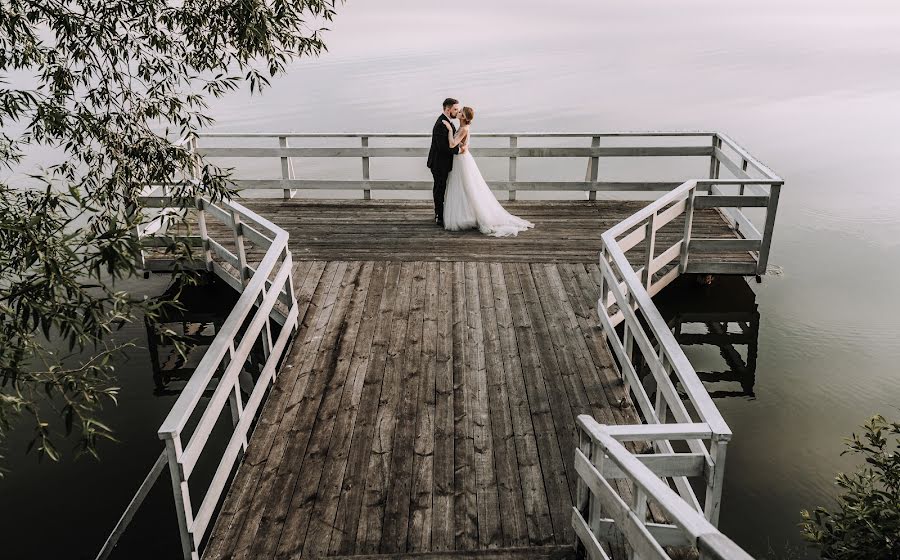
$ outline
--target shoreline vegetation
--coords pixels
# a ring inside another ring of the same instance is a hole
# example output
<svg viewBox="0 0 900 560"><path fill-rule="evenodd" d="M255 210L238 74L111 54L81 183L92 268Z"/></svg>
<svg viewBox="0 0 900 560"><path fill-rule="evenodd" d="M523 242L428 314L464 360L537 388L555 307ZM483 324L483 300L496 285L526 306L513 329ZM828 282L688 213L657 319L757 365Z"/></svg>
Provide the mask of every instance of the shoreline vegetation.
<svg viewBox="0 0 900 560"><path fill-rule="evenodd" d="M176 305L174 300L143 300L117 288L117 284L136 275L141 247L133 232L147 227L151 219L139 202L148 185L165 186L171 196L193 200L201 195L215 201L232 197L228 171L207 163L187 148L192 137L214 121L206 113L208 100L245 87L253 94L260 93L297 58L318 55L326 49L323 34L335 14L333 1L311 0L285 3L251 3L173 4L164 0L132 1L95 0L86 6L15 1L4 4L0 32L0 75L34 75L26 87L4 82L0 94L0 161L12 176L26 174L33 185L25 187L0 180L0 245L9 249L0 254L0 446L18 419L29 419L34 436L30 447L41 457L59 460L58 437L43 414L48 407L80 441L77 452L96 456L99 441L113 439L115 427L100 421L102 403L115 404L117 389L110 358L128 348L127 342L109 346L108 341L121 326L140 314L151 318ZM170 235L165 250L184 264L193 258L189 245ZM43 149L55 156L36 170L25 167L28 153ZM46 339L65 340L69 352L61 355L40 344L39 332ZM64 357L93 350L94 354L74 367L63 365ZM172 211L168 219L184 222L185 211ZM185 139L182 143L171 143L172 135Z"/></svg>

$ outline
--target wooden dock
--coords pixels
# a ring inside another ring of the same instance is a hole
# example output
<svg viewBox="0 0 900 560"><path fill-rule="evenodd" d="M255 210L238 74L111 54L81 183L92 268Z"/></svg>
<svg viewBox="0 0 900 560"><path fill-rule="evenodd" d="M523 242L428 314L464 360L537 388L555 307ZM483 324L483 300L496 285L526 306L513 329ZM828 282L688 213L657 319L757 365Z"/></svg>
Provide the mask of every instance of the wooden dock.
<svg viewBox="0 0 900 560"><path fill-rule="evenodd" d="M492 239L475 232L447 233L432 223L430 202L294 201L244 201L247 207L287 229L296 264L292 274L300 310L301 323L213 529L204 558L283 558L563 546L573 544L571 513L577 476L571 459L575 448L575 417L585 413L609 424L641 423L617 373L595 317L599 290L598 233L644 206L644 202L507 202L508 209L536 223L536 228L512 239ZM735 237L716 210L709 210L693 224L705 237Z"/></svg>
<svg viewBox="0 0 900 560"><path fill-rule="evenodd" d="M372 180L370 165L374 159L425 158L424 135L392 133L209 134L178 142L202 157L280 164L280 179L259 170L234 184L245 192L280 191L284 199L177 200L162 186L150 186L142 200L150 220L136 232L145 248L139 265L147 271L180 267L159 250L175 241L198 248L198 265L234 287L240 295L157 434L166 445L96 558L105 560L164 470L169 469L184 560L387 556L561 559L583 552L592 559L627 558L670 559L670 547L699 551L700 558L749 560L749 556L718 531L727 443L733 435L651 298L683 273L761 275L766 272L782 179L729 137L717 132L476 134L496 145L478 149L477 157L508 159L507 179L489 181L507 209L537 225L515 238L494 239L474 231L448 232L434 225L431 201L375 200L387 192L431 189L431 182L393 177L382 168ZM708 164L708 179L606 178L606 160L677 157ZM518 178L519 158L562 158L587 164L584 180L542 181ZM329 166L361 160L361 180L298 178L293 165L327 157ZM210 450L210 435L228 408L234 428L224 449ZM517 200L519 192L583 193L580 200ZM325 190L357 191L358 200L320 200L295 197ZM197 481L196 467L203 452L218 460L211 482ZM196 228L178 227L167 215L193 211ZM238 382L250 360L258 373L250 391ZM640 200L618 200L620 193L638 191Z"/></svg>

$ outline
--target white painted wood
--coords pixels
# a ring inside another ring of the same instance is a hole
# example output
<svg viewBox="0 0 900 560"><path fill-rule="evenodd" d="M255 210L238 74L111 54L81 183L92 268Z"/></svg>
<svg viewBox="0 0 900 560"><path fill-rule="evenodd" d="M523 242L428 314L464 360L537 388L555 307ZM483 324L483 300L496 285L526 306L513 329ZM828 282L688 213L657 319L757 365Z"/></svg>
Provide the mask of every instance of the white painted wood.
<svg viewBox="0 0 900 560"><path fill-rule="evenodd" d="M717 133L718 138L730 147L740 156L759 172L770 179L780 182L784 181L773 171L750 154L727 134Z"/></svg>
<svg viewBox="0 0 900 560"><path fill-rule="evenodd" d="M370 181L370 158L365 156L362 159L362 176L364 181ZM364 151L368 151L369 141L369 137L361 137L361 145ZM364 200L371 200L371 189L364 189L363 196Z"/></svg>
<svg viewBox="0 0 900 560"><path fill-rule="evenodd" d="M587 180L593 183L597 182L598 178L599 164L599 157L593 157L589 159L588 175ZM591 144L591 148L598 148L600 145L600 137L592 137ZM592 189L589 193L589 200L596 200L597 191Z"/></svg>
<svg viewBox="0 0 900 560"><path fill-rule="evenodd" d="M375 190L388 191L431 190L433 183L428 181L383 180L379 181L298 179L288 181L280 179L236 179L233 186L238 190L282 190L286 189L325 190ZM664 181L651 182L647 181L615 181L611 182L563 181L491 181L486 182L494 191L511 190L550 191L598 191L623 192L667 191L680 185L678 182Z"/></svg>
<svg viewBox="0 0 900 560"><path fill-rule="evenodd" d="M610 558L603 549L596 537L577 509L573 507L572 524L577 538L584 547L588 558L591 560L610 560Z"/></svg>
<svg viewBox="0 0 900 560"><path fill-rule="evenodd" d="M654 258L650 265L650 270L654 273L681 256L683 241L678 241L678 242L658 255L658 256Z"/></svg>
<svg viewBox="0 0 900 560"><path fill-rule="evenodd" d="M593 132L473 132L472 137L505 137L554 138L603 137L671 137L675 138L692 137L709 137L717 133L709 131L610 131L601 133ZM201 138L266 138L276 136L281 136L291 138L350 138L366 136L372 138L431 138L431 133L415 132L398 132L394 133L374 132L349 132L287 133L283 132L243 133L215 133L205 132L197 135Z"/></svg>
<svg viewBox="0 0 900 560"><path fill-rule="evenodd" d="M658 454L644 454L634 455L637 459L655 474L660 477L691 476L703 476L707 458L703 454L694 453L660 453ZM600 472L608 480L628 478L628 474L623 471L613 462L608 462Z"/></svg>
<svg viewBox="0 0 900 560"><path fill-rule="evenodd" d="M761 275L765 274L766 272L774 229L776 213L781 189L780 185L772 184L770 192L770 203L766 213L766 217L762 239L762 244L759 253L758 264L756 274Z"/></svg>
<svg viewBox="0 0 900 560"><path fill-rule="evenodd" d="M517 182L517 158L514 156L510 156L509 160L508 181L511 186ZM511 150L517 149L518 145L518 138L512 135L509 139L509 146ZM515 189L508 189L508 200L516 200L517 194Z"/></svg>
<svg viewBox="0 0 900 560"><path fill-rule="evenodd" d="M663 549L648 531L643 520L639 518L632 509L618 494L579 450L575 450L575 470L591 490L594 499L601 503L603 510L610 518L614 520L618 529L625 537L632 549L642 558L648 559L655 558L665 559L667 556ZM632 473L631 480L636 483L636 488L647 491L639 478L646 473L661 486L666 486L654 475L645 470L636 476ZM626 452L630 456L620 458L609 455L612 461L627 460L631 456Z"/></svg>
<svg viewBox="0 0 900 560"><path fill-rule="evenodd" d="M692 544L678 526L664 524L652 523L646 523L645 526L648 531L659 544L664 547L671 546L691 546ZM604 519L599 521L599 528L594 533L599 540L606 540L616 538L619 534L614 521L610 519Z"/></svg>
<svg viewBox="0 0 900 560"><path fill-rule="evenodd" d="M282 157L281 161L282 179L289 180L294 179L293 165L290 157ZM282 135L279 139L279 147L283 149L289 147L288 138ZM286 188L283 193L284 199L291 199L294 195L294 191Z"/></svg>
<svg viewBox="0 0 900 560"><path fill-rule="evenodd" d="M754 239L693 239L691 242L691 252L696 253L731 253L743 251L759 251L762 241Z"/></svg>
<svg viewBox="0 0 900 560"><path fill-rule="evenodd" d="M657 440L667 439L674 440L701 439L710 439L713 433L708 424L704 423L669 423L666 424L606 425L602 427L610 436L620 441ZM589 416L581 414L578 418L578 424L588 431L598 429L599 424Z"/></svg>
<svg viewBox="0 0 900 560"><path fill-rule="evenodd" d="M471 152L474 157L573 157L577 158L590 157L688 157L711 156L713 148L703 146L640 146L638 147L599 147L595 148L561 147L479 148ZM310 157L321 158L400 157L411 157L422 158L427 156L428 147L402 147L358 148L342 147L266 148L262 147L246 148L227 147L225 148L200 148L198 153L207 158L261 158Z"/></svg>

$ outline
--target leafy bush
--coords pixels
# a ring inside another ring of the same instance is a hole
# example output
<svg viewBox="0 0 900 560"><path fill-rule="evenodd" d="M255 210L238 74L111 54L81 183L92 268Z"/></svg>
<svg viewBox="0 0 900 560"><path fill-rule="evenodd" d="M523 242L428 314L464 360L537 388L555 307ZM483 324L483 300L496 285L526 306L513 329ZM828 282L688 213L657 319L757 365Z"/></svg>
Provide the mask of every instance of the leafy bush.
<svg viewBox="0 0 900 560"><path fill-rule="evenodd" d="M839 473L835 479L838 486L845 491L837 498L837 509L832 511L820 506L811 513L805 510L801 512L803 520L801 524L804 538L821 550L822 557L828 560L900 560L900 423L889 421L877 414L863 426L865 432L860 436L853 434L847 441L844 453L864 456L864 464L853 474Z"/></svg>

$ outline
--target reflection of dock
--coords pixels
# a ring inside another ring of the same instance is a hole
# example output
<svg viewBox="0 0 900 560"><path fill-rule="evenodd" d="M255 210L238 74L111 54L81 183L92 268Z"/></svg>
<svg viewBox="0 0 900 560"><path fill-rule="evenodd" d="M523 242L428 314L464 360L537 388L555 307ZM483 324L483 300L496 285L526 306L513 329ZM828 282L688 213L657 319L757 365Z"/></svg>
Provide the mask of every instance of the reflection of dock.
<svg viewBox="0 0 900 560"><path fill-rule="evenodd" d="M232 307L237 300L237 296L231 288L218 280L203 285L182 287L179 299L181 309L168 309L155 324L144 318L154 383L154 396L178 395L194 373L200 360L219 332ZM176 343L182 347L180 352Z"/></svg>
<svg viewBox="0 0 900 560"><path fill-rule="evenodd" d="M753 291L741 277L721 277L711 286L698 286L696 280L690 277L682 277L654 300L680 346L707 345L717 348L727 367L721 371L697 371L698 377L706 384L711 397L754 397L755 374L757 365L759 324L760 316ZM738 383L741 389L720 388L724 383ZM744 347L745 352L741 354L740 347Z"/></svg>

